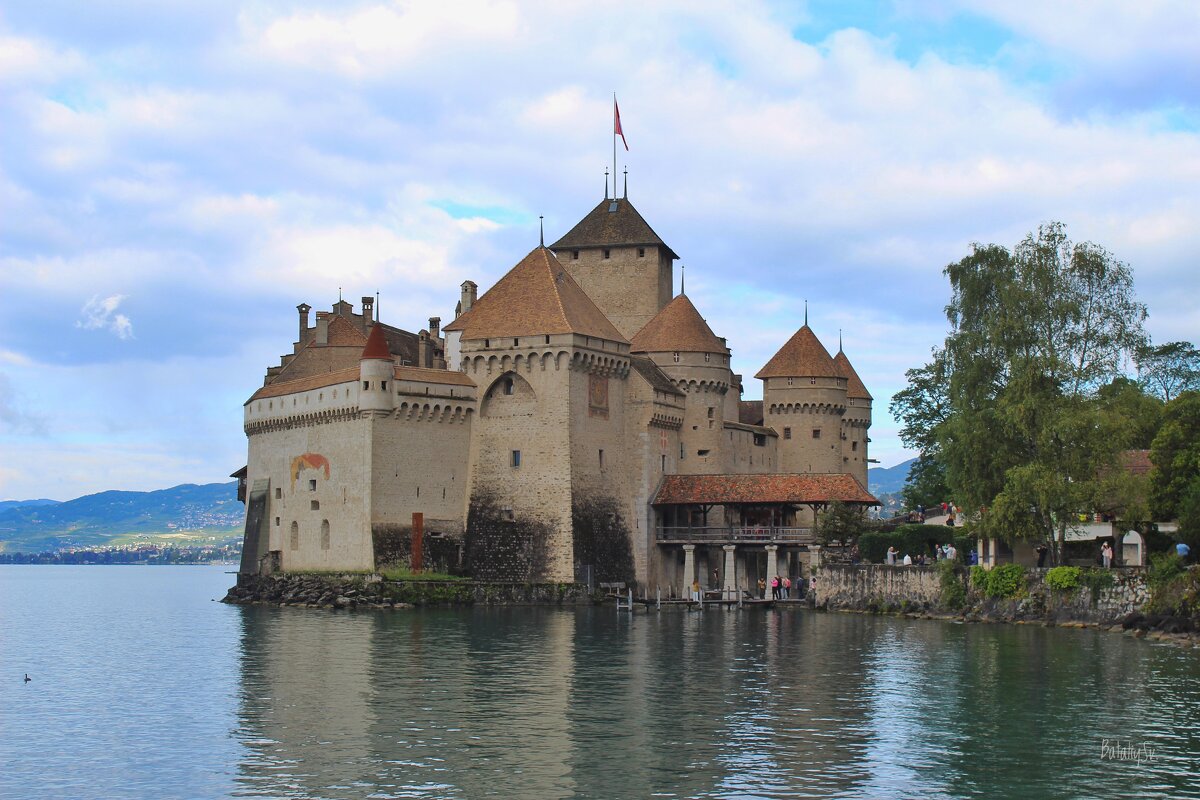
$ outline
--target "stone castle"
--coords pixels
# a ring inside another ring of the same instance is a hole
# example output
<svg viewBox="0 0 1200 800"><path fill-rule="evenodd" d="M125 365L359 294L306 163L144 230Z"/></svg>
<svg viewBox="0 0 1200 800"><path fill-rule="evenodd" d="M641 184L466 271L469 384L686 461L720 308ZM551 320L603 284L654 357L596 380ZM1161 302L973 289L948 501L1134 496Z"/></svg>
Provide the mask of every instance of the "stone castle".
<svg viewBox="0 0 1200 800"><path fill-rule="evenodd" d="M423 564L488 580L574 582L630 581L679 587L699 582L740 588L777 573L800 577L818 512L832 502L876 504L866 488L872 398L843 351L832 357L805 322L755 376L763 381L763 401L742 401L742 377L732 370L726 339L716 336L686 294L673 295L676 256L625 196L602 201L560 240L530 252L481 296L472 281L463 282L455 319L442 330L438 316L416 335L375 320L372 298L363 297L360 314L341 300L310 325L310 305L300 304L298 339L243 407L249 464L239 475L248 498L242 574L297 570L372 570L407 562L418 548Z"/></svg>

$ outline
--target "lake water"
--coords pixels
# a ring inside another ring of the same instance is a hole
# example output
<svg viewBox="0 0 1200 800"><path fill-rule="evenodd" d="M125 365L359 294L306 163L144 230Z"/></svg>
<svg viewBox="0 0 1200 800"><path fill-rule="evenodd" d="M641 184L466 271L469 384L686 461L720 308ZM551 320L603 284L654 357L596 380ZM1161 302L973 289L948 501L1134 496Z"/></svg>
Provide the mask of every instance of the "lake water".
<svg viewBox="0 0 1200 800"><path fill-rule="evenodd" d="M933 798L1149 797L1200 798L1200 652L1095 631L955 624L805 611L669 611L619 615L611 608L568 610L529 608L355 612L227 606L216 602L233 580L224 567L90 567L0 566L0 798L675 798L910 797Z"/></svg>

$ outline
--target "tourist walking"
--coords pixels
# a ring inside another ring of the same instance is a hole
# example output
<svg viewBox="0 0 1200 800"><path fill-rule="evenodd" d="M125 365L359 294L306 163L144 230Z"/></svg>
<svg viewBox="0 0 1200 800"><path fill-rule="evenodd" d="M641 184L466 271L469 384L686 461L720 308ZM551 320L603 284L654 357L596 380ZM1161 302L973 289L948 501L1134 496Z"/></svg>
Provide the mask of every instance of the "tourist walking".
<svg viewBox="0 0 1200 800"><path fill-rule="evenodd" d="M1112 565L1113 551L1107 540L1102 546L1101 551L1103 566L1106 569L1110 569Z"/></svg>

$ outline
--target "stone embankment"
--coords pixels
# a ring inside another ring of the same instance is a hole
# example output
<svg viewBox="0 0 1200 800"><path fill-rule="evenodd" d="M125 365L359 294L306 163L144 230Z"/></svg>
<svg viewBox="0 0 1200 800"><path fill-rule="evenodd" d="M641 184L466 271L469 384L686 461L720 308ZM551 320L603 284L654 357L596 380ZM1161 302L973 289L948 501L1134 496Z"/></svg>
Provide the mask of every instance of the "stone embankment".
<svg viewBox="0 0 1200 800"><path fill-rule="evenodd" d="M265 576L239 576L237 585L230 589L222 602L247 605L251 604L334 609L388 609L430 605L566 605L587 604L593 601L584 588L571 584L544 584L456 581L390 580L377 575L300 573Z"/></svg>
<svg viewBox="0 0 1200 800"><path fill-rule="evenodd" d="M1140 637L1181 642L1199 642L1200 620L1142 613L1150 597L1144 570L1112 569L1110 584L1093 588L1083 585L1067 592L1055 589L1046 584L1047 569L1028 568L1024 572L1024 583L1014 598L989 598L969 580L967 569L959 567L952 575L962 589L948 592L946 579L936 567L865 565L824 565L818 574L815 604L819 609L895 613L933 618L949 618L972 622L1038 623L1071 627L1099 627Z"/></svg>

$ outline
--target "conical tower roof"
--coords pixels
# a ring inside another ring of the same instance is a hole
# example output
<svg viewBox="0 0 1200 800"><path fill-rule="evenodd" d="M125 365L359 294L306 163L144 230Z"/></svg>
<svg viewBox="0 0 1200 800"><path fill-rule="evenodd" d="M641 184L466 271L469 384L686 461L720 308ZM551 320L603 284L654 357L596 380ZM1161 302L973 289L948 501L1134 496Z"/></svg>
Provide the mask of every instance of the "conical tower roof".
<svg viewBox="0 0 1200 800"><path fill-rule="evenodd" d="M776 377L843 377L833 359L806 323L788 341L754 377L761 379Z"/></svg>
<svg viewBox="0 0 1200 800"><path fill-rule="evenodd" d="M688 297L681 293L673 299L654 316L631 340L631 352L668 352L677 351L688 352L727 353L727 347L712 331Z"/></svg>
<svg viewBox="0 0 1200 800"><path fill-rule="evenodd" d="M382 324L373 324L362 352L361 359L365 360L370 359L375 359L392 360L393 357L388 347Z"/></svg>
<svg viewBox="0 0 1200 800"><path fill-rule="evenodd" d="M532 251L477 300L470 310L445 327L445 331L460 331L463 340L568 333L576 333L622 343L627 341L572 278L549 249L540 246Z"/></svg>
<svg viewBox="0 0 1200 800"><path fill-rule="evenodd" d="M653 230L627 198L613 199L606 198L566 234L550 246L555 251L593 247L646 245L664 247L671 258L679 258Z"/></svg>
<svg viewBox="0 0 1200 800"><path fill-rule="evenodd" d="M873 400L861 379L851 364L848 358L840 349L833 361L843 376L847 379L848 384L847 397L851 399L864 399L869 401Z"/></svg>

